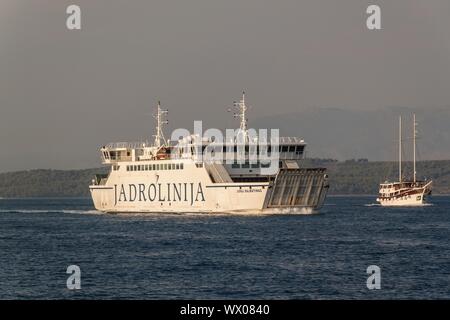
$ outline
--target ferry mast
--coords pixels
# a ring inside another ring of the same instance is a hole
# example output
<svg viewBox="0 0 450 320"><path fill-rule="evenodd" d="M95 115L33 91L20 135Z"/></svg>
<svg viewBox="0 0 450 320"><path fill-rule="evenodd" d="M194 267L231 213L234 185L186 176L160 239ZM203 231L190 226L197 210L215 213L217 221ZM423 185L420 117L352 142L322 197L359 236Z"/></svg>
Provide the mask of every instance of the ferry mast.
<svg viewBox="0 0 450 320"><path fill-rule="evenodd" d="M245 91L243 91L241 100L238 102L234 101L233 106L236 110L236 111L233 116L240 119L240 123L239 134L242 134L244 143L248 140L248 125L247 127L248 120L246 114L246 113L249 108L245 103Z"/></svg>
<svg viewBox="0 0 450 320"><path fill-rule="evenodd" d="M162 128L164 124L168 124L168 120L164 119L164 117L168 112L168 110L165 110L161 109L161 105L159 100L158 102L157 109L157 114L153 116L156 120L157 124L156 129L156 134L153 136L155 137L154 146L159 149L161 146L166 145L166 141L164 137L163 130ZM162 142L163 144L160 143Z"/></svg>

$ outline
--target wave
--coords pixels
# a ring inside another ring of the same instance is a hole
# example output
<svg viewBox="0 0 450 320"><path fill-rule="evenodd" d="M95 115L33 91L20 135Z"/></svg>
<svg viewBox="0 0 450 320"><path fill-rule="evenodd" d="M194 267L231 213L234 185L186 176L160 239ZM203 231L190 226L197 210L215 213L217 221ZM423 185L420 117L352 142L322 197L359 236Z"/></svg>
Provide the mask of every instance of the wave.
<svg viewBox="0 0 450 320"><path fill-rule="evenodd" d="M413 205L395 206L386 206L386 208L400 208L398 209L405 208L419 208L423 207L434 206L434 204L432 203L423 203L425 204L417 205ZM364 204L365 207L381 207L381 204L376 203L373 203L369 204Z"/></svg>
<svg viewBox="0 0 450 320"><path fill-rule="evenodd" d="M222 212L114 212L106 213L93 209L34 209L12 208L10 209L0 209L0 213L35 214L105 214L130 217L134 216L138 217L173 216L197 216L201 217L212 216L255 216L262 215L260 216L269 215L310 215L318 213L311 208L273 208L261 210L224 211Z"/></svg>
<svg viewBox="0 0 450 320"><path fill-rule="evenodd" d="M102 212L95 210L74 210L64 209L56 210L58 209L47 210L41 209L43 210L37 209L0 209L0 213L10 213L31 214L50 213L54 213L75 214L102 214Z"/></svg>
<svg viewBox="0 0 450 320"><path fill-rule="evenodd" d="M214 212L113 212L108 214L125 217L172 217L176 216L181 217L212 217L229 216L227 217L236 216L256 216L279 215L310 215L318 213L310 208L270 208L272 209L256 210L228 211Z"/></svg>

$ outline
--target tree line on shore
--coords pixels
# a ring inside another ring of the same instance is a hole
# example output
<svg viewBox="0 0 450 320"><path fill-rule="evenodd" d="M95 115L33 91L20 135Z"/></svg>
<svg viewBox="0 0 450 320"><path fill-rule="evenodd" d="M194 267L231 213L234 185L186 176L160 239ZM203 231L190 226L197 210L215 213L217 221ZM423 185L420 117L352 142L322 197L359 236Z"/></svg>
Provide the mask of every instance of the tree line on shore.
<svg viewBox="0 0 450 320"><path fill-rule="evenodd" d="M108 168L97 168L95 169L73 170L57 170L43 169L0 173L0 197L5 198L36 197L89 197L89 186L95 174L108 172ZM329 194L340 195L353 194L357 195L370 194L378 194L378 184L387 180L398 180L397 162L373 162L362 159L340 162L333 159L305 159L302 166L309 167L319 166L327 168L330 181L330 187ZM438 161L422 161L417 164L418 179L432 179L434 183L433 194L450 194L450 160L440 160ZM412 163L405 162L404 167L405 178L412 174Z"/></svg>

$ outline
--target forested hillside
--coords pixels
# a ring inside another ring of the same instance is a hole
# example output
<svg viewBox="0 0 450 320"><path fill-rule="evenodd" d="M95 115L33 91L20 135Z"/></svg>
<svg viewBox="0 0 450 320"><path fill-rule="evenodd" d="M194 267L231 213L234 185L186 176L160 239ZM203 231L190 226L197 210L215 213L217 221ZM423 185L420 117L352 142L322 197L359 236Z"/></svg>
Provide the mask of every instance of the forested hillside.
<svg viewBox="0 0 450 320"><path fill-rule="evenodd" d="M76 197L89 196L88 186L96 173L106 173L108 168L99 168L97 169L73 170L35 170L4 173L0 174L0 197ZM369 162L365 160L358 160L339 162L332 160L310 159L304 162L304 166L321 166L329 168L330 184L330 194L376 194L378 190L378 184L388 179L397 179L397 162ZM425 161L417 163L418 178L425 178L434 180L434 194L450 194L450 160L443 161ZM411 176L411 163L405 163L404 168L405 176Z"/></svg>
<svg viewBox="0 0 450 320"><path fill-rule="evenodd" d="M366 160L352 160L343 162L339 162L331 160L321 160L309 160L305 161L305 166L322 166L329 169L330 183L330 194L378 194L378 184L387 180L394 181L398 181L398 162L369 162ZM422 161L417 163L417 179L433 179L433 194L450 194L450 160L444 160L442 161ZM403 175L405 179L412 177L412 162L403 163Z"/></svg>
<svg viewBox="0 0 450 320"><path fill-rule="evenodd" d="M35 170L4 173L0 174L0 197L70 197L89 196L89 191L88 187L96 173L103 173L107 171L106 167L98 169L74 170Z"/></svg>

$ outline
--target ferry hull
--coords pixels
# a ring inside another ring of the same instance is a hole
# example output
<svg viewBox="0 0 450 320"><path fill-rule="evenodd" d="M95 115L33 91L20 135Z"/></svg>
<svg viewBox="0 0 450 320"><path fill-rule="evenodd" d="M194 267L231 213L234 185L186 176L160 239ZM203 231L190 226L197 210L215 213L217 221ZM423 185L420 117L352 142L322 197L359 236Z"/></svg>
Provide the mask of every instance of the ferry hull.
<svg viewBox="0 0 450 320"><path fill-rule="evenodd" d="M197 178L194 182L186 183L187 179L182 172L176 176L163 175L168 180L150 175L142 175L133 178L110 175L104 185L91 185L90 190L95 208L100 211L110 213L159 213L163 212L180 213L231 213L254 214L286 214L290 213L303 214L313 213L319 210L323 204L328 188L328 184L324 169L295 169L291 170L281 170L274 181L270 182L216 183L211 182L204 170L198 170L197 174L190 175Z"/></svg>

